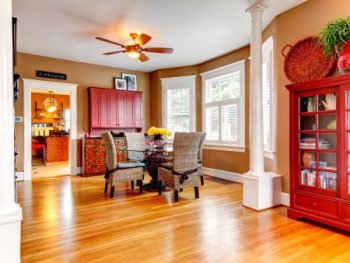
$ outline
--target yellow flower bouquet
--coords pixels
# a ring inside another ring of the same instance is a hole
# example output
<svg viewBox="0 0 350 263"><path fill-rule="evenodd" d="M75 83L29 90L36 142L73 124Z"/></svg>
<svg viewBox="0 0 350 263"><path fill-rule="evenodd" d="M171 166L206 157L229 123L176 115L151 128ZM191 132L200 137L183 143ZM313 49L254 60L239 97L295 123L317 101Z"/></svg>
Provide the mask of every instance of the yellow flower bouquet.
<svg viewBox="0 0 350 263"><path fill-rule="evenodd" d="M165 128L151 126L153 127L148 128L147 135L154 138L152 138L152 143L155 147L159 147L160 148L165 146L167 137L172 135L171 131Z"/></svg>

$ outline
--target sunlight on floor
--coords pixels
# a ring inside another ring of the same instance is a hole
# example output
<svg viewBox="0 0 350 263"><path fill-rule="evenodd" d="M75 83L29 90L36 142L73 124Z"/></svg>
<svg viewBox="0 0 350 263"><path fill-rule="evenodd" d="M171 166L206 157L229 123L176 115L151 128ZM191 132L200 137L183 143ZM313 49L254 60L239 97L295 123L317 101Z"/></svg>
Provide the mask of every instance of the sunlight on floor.
<svg viewBox="0 0 350 263"><path fill-rule="evenodd" d="M32 166L32 178L40 178L47 177L60 176L69 175L70 173L70 167L69 162L48 163L45 165L42 164L41 161L33 161Z"/></svg>

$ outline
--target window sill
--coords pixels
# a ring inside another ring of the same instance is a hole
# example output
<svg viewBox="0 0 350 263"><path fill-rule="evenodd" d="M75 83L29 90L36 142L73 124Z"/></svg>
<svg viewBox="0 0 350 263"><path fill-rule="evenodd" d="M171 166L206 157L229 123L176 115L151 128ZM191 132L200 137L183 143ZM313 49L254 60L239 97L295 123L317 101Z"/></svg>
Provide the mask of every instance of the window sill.
<svg viewBox="0 0 350 263"><path fill-rule="evenodd" d="M228 151L236 152L240 152L244 153L246 149L246 147L244 146L234 146L218 144L205 144L203 147L203 149L208 150Z"/></svg>

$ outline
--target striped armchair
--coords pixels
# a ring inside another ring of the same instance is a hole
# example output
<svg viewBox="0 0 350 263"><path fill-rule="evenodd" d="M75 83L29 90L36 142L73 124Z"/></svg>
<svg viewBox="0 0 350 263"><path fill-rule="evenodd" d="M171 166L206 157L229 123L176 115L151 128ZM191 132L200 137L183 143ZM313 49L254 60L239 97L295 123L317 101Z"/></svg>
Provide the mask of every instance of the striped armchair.
<svg viewBox="0 0 350 263"><path fill-rule="evenodd" d="M143 191L143 182L142 184L145 163L141 162L117 162L116 153L116 149L112 135L108 132L109 133L103 133L102 136L106 151L105 159L106 158L107 169L105 177L105 185L104 192L107 193L108 185L112 186L111 187L110 194L111 199L114 195L114 189L116 184L122 182L131 182L132 190L134 187L134 181L137 181L141 194Z"/></svg>
<svg viewBox="0 0 350 263"><path fill-rule="evenodd" d="M198 157L200 141L203 133L196 133L192 132L190 133L176 132L174 140L174 153L173 162L161 164L158 170L158 192L160 196L162 193L163 185L168 187L174 189L174 198L175 202L178 202L178 191L184 188L189 187L194 187L195 195L196 198L199 198L199 192L197 179L198 175Z"/></svg>

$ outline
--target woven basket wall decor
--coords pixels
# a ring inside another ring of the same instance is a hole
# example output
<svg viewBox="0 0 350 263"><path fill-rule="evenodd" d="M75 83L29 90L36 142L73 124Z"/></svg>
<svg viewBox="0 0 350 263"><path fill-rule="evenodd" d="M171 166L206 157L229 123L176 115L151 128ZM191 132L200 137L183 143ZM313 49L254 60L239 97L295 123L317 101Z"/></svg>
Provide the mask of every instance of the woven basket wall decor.
<svg viewBox="0 0 350 263"><path fill-rule="evenodd" d="M282 54L285 58L284 65L284 71L286 76L289 81L294 82L302 82L307 81L316 80L320 79L329 75L333 72L335 64L334 58L324 56L323 48L318 45L319 37L308 37L299 41L294 45L287 45L282 49ZM287 48L289 50L287 53Z"/></svg>

